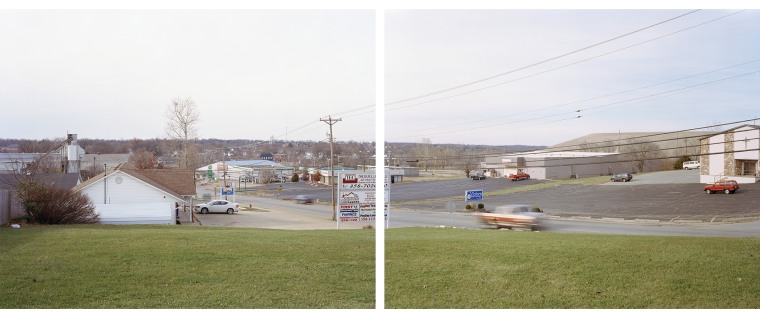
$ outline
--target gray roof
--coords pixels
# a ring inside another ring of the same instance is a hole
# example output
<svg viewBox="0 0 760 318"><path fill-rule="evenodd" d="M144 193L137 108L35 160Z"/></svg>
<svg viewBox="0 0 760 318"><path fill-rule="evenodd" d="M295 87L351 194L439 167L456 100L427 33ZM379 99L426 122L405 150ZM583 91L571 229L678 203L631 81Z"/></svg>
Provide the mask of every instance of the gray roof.
<svg viewBox="0 0 760 318"><path fill-rule="evenodd" d="M67 189L71 189L81 182L81 176L77 173L41 173L35 175L35 179L45 182L50 182L59 187ZM13 174L0 174L0 189L5 189L14 187L17 183L17 177L23 178L27 176L23 175Z"/></svg>

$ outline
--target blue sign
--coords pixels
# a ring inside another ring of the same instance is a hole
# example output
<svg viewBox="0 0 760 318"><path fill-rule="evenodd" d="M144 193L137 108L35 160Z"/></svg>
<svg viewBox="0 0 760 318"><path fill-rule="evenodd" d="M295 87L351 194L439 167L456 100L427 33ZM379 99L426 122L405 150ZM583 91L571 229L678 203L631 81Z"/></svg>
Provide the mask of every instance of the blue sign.
<svg viewBox="0 0 760 318"><path fill-rule="evenodd" d="M221 195L234 195L234 188L226 188L226 187L221 189Z"/></svg>
<svg viewBox="0 0 760 318"><path fill-rule="evenodd" d="M483 190L467 190L465 196L465 201L482 201L483 197Z"/></svg>

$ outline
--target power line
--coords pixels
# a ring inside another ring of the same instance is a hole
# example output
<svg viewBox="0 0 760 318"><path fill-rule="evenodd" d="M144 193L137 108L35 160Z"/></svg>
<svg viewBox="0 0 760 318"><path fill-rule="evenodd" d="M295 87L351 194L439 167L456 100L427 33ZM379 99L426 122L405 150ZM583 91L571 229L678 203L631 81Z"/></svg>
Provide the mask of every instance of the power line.
<svg viewBox="0 0 760 318"><path fill-rule="evenodd" d="M657 40L691 29L719 20L746 10L742 10L730 14L695 25L658 37L619 49L588 58L575 62L561 66L508 81L484 87L445 97L404 106L400 106L392 108L387 108L386 111L396 110L416 106L448 99L476 92L495 87L515 82L554 71L571 66L575 65L604 56L631 48L650 42ZM452 90L450 89L424 95L426 97ZM406 101L415 100L423 97L418 97L405 100ZM395 102L387 105L402 103L400 102Z"/></svg>
<svg viewBox="0 0 760 318"><path fill-rule="evenodd" d="M419 99L469 86L496 78L523 70L532 67L565 57L582 51L587 50L618 39L646 30L696 12L701 10L694 10L684 14L659 22L637 30L609 39L592 45L563 54L525 66L481 79L473 81L463 84L429 93L387 103L386 106L393 105L413 100Z"/></svg>
<svg viewBox="0 0 760 318"><path fill-rule="evenodd" d="M526 122L572 114L575 115L571 117L549 122L542 123L537 125L543 125L556 122L582 118L586 111L606 107L622 104L654 97L657 97L699 87L716 84L725 81L760 73L760 70L747 73L741 74L720 79L666 91L616 102L564 112L536 117L520 120L512 120L506 123L498 123L490 125L459 129L457 130L447 129L446 134L452 134L489 128L506 125L510 125L509 129L524 128L511 126L517 123ZM414 137L429 136L429 134L423 135L414 135L408 137ZM426 129L428 130L439 129L437 128ZM447 127L441 127L442 129Z"/></svg>
<svg viewBox="0 0 760 318"><path fill-rule="evenodd" d="M622 94L654 87L679 81L704 75L748 64L754 63L760 61L760 59L749 61L709 71L683 77L676 79L640 87L632 89L624 90L601 96L556 105L509 114L477 120L474 120L462 123L452 124L455 126L471 125L475 123L491 121L498 119L522 115L560 107L567 106L574 104L589 102L595 100ZM452 125L442 126L419 130L420 132L438 129L446 129L450 131ZM510 124L515 122L510 120Z"/></svg>

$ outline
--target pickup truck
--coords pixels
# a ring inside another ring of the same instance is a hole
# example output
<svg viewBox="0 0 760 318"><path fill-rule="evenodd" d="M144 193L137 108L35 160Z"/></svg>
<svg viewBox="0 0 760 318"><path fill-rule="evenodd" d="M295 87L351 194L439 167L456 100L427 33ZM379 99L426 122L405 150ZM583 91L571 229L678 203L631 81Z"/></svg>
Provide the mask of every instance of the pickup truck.
<svg viewBox="0 0 760 318"><path fill-rule="evenodd" d="M540 211L540 209L532 207L528 205L505 205L503 206L499 206L492 212L483 212L478 215L480 222L486 226L498 229L504 228L508 229L519 228L529 229L535 231L540 229L540 220L543 215L543 212L533 212L536 210Z"/></svg>
<svg viewBox="0 0 760 318"><path fill-rule="evenodd" d="M514 181L530 179L530 175L526 173L522 172L518 172L517 174L511 174L507 177L511 180Z"/></svg>

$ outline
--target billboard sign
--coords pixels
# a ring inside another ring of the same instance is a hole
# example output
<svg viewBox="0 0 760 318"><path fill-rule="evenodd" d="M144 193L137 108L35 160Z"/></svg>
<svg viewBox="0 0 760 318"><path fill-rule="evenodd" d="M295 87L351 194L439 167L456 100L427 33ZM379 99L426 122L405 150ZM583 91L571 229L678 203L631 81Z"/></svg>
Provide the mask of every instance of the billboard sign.
<svg viewBox="0 0 760 318"><path fill-rule="evenodd" d="M376 220L377 207L376 196L377 181L375 172L355 172L342 172L338 174L338 201L337 222L371 222ZM385 193L384 212L385 220L388 216L389 193L389 178L386 174L383 184Z"/></svg>

